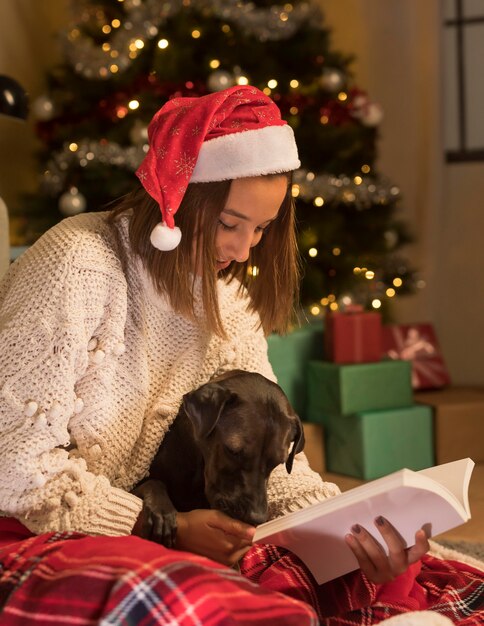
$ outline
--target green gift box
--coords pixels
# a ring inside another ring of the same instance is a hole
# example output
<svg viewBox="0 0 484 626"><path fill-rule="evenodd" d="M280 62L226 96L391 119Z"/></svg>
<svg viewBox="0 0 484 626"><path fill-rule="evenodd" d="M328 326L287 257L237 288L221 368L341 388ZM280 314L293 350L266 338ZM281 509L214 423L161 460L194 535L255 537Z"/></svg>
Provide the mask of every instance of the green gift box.
<svg viewBox="0 0 484 626"><path fill-rule="evenodd" d="M268 357L280 385L286 394L293 407L300 417L304 417L306 408L306 397L307 387L306 383L308 362L312 359L318 359L323 357L323 322L319 319L318 322L309 324L294 330L287 335L281 336L273 334L268 337Z"/></svg>
<svg viewBox="0 0 484 626"><path fill-rule="evenodd" d="M307 370L307 381L308 385L306 419L309 421L323 423L326 415L347 415L362 411L396 408L413 405L413 394L411 382L411 362L402 360L385 360L381 362L357 364L340 364L324 361L310 361Z"/></svg>
<svg viewBox="0 0 484 626"><path fill-rule="evenodd" d="M414 405L409 407L382 411L366 411L346 416L329 416L325 428L325 445L326 471L371 480L405 468L416 470L423 469L434 465L432 414L431 406Z"/></svg>

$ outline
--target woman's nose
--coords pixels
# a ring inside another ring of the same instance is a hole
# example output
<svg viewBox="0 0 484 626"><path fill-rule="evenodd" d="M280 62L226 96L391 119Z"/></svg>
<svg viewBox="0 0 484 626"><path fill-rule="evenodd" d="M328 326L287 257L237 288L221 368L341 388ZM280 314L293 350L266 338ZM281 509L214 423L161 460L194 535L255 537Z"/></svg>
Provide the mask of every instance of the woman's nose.
<svg viewBox="0 0 484 626"><path fill-rule="evenodd" d="M250 250L255 244L255 236L252 234L248 234L246 235L237 237L237 238L233 243L233 254L235 261L240 262L245 262L249 257Z"/></svg>

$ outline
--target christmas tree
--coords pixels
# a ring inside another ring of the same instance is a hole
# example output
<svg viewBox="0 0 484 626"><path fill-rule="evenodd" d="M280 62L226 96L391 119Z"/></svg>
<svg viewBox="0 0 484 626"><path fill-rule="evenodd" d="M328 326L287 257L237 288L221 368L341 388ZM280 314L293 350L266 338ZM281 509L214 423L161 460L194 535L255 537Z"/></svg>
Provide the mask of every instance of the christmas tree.
<svg viewBox="0 0 484 626"><path fill-rule="evenodd" d="M300 249L303 260L302 304L314 315L320 315L326 306L334 310L350 302L385 310L392 297L414 291L417 277L400 250L411 238L403 220L399 218L400 190L375 171L378 126L383 112L355 82L350 69L352 59L331 49L330 32L318 5L305 1L275 5L271 2L230 0L77 0L71 6L72 22L62 35L65 61L48 74L48 91L32 103L42 149L39 155L42 171L39 193L26 199L16 222L25 243L30 243L62 217L84 211L103 209L105 204L131 190L137 182L134 172L147 150L147 126L154 113L171 97L202 95L236 84L253 84L272 97L295 132L303 168L295 174L292 191L296 200Z"/></svg>

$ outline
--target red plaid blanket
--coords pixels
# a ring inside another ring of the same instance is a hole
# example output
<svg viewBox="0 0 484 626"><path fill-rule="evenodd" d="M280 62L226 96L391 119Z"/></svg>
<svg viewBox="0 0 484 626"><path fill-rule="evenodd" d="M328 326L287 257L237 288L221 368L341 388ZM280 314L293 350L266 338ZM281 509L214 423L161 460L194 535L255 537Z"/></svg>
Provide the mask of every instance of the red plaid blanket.
<svg viewBox="0 0 484 626"><path fill-rule="evenodd" d="M430 608L450 617L455 624L474 626L484 623L484 583L482 573L456 562L442 561L426 556L421 566L415 567L389 585L373 585L357 572L318 587L302 563L285 551L269 546L256 546L243 558L241 574L196 555L170 550L135 537L90 537L75 533L50 533L35 537L15 519L0 519L0 623L6 626L36 624L89 626L132 625L229 626L235 624L253 626L272 624L295 626L374 624L391 615L412 610Z"/></svg>

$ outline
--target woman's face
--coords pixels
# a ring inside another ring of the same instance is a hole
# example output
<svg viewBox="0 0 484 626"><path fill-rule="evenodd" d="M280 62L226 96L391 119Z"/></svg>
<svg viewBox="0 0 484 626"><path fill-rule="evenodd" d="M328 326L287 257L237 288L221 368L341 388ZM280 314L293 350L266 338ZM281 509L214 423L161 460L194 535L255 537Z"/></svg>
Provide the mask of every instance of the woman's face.
<svg viewBox="0 0 484 626"><path fill-rule="evenodd" d="M262 237L265 229L277 218L278 212L286 194L288 182L285 175L266 177L262 176L236 179L232 182L226 204L220 215L215 242L216 252L217 271L225 270L233 261L243 262L248 259L250 249L258 244Z"/></svg>

